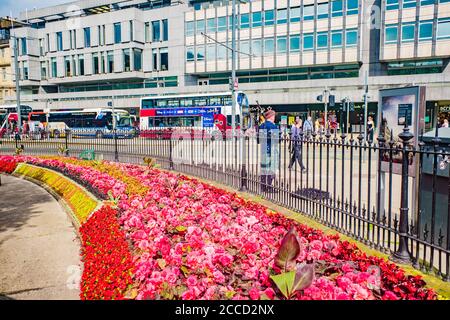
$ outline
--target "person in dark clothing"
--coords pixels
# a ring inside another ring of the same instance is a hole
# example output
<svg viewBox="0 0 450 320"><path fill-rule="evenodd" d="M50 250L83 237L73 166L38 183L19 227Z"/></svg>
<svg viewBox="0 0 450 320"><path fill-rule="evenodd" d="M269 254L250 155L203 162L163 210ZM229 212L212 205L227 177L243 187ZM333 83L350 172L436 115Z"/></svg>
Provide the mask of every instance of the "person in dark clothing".
<svg viewBox="0 0 450 320"><path fill-rule="evenodd" d="M293 169L292 168L297 161L303 173L304 172L306 171L306 167L303 165L302 158L302 121L298 116L296 119L296 123L292 126L291 133L290 150L291 154L291 158L289 166L289 169Z"/></svg>
<svg viewBox="0 0 450 320"><path fill-rule="evenodd" d="M371 116L368 117L367 126L367 138L369 143L372 143L374 138L374 124L373 117Z"/></svg>
<svg viewBox="0 0 450 320"><path fill-rule="evenodd" d="M259 134L262 138L261 155L261 188L263 192L273 192L272 184L275 178L276 172L278 168L279 159L278 144L277 145L278 140L274 140L274 138L279 139L280 132L278 126L274 123L276 114L274 110L268 110L264 115L266 120L259 128Z"/></svg>

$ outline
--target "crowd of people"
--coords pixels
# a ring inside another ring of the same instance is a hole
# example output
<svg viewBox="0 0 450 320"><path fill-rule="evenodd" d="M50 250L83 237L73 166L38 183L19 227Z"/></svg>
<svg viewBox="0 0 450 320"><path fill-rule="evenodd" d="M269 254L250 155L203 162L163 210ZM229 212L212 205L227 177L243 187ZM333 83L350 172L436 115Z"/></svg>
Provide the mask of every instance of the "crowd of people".
<svg viewBox="0 0 450 320"><path fill-rule="evenodd" d="M274 143L272 140L274 136L282 136L279 126L275 124L276 112L270 109L260 117L258 125L258 143L263 144L261 148L261 178L262 191L267 192L273 191L273 182L279 166L279 154L278 147L273 147ZM303 162L302 150L302 146L304 139L309 137L314 133L324 132L324 129L319 120L314 121L310 115L304 122L298 115L294 123L291 127L288 134L290 155L288 168L291 170L298 164L302 172L306 172L307 169ZM372 116L369 116L367 123L367 138L368 142L372 142L374 138L375 124Z"/></svg>
<svg viewBox="0 0 450 320"><path fill-rule="evenodd" d="M8 136L23 139L33 138L36 139L45 139L46 135L45 125L41 122L37 123L33 122L29 122L25 120L22 123L20 130L18 124L17 126L17 121L13 120L7 123L2 133L2 136Z"/></svg>

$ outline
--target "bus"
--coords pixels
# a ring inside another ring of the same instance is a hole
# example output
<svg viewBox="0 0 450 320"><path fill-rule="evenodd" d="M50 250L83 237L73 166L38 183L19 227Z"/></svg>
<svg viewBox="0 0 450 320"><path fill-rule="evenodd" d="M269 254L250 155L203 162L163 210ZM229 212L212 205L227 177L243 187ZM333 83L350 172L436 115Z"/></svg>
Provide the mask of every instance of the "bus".
<svg viewBox="0 0 450 320"><path fill-rule="evenodd" d="M30 113L28 118L30 131L35 131L39 123L43 123L46 130L52 138L56 138L63 137L67 131L74 137L85 137L110 138L114 138L113 123L113 109L84 109L82 110L53 111L47 112L34 112ZM135 125L136 119L134 116L130 116L129 112L124 110L116 109L114 112L116 119L117 137L122 138L131 138L137 135L137 131Z"/></svg>
<svg viewBox="0 0 450 320"><path fill-rule="evenodd" d="M148 97L141 99L140 124L141 136L153 136L155 132L159 132L159 135L169 132L173 129L178 128L188 128L206 130L218 130L224 132L232 127L232 92L225 92L223 93L200 94L178 95L172 95ZM241 107L248 110L248 100L246 95L242 92L238 92L236 96L237 101L236 122L238 125L240 118L240 113Z"/></svg>

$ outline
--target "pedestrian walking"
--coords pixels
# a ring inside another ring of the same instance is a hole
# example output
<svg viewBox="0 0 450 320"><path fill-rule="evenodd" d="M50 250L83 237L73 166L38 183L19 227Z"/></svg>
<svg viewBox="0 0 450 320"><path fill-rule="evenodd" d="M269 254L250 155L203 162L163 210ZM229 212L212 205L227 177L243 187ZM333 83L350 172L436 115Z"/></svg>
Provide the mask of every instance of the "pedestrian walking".
<svg viewBox="0 0 450 320"><path fill-rule="evenodd" d="M374 124L373 117L371 116L368 117L367 126L367 138L369 143L371 143L373 142L374 134Z"/></svg>
<svg viewBox="0 0 450 320"><path fill-rule="evenodd" d="M22 138L28 137L29 131L29 127L28 122L24 120L22 126Z"/></svg>
<svg viewBox="0 0 450 320"><path fill-rule="evenodd" d="M303 163L302 158L302 137L303 139L302 130L302 121L299 116L298 118L297 116L295 124L292 126L291 133L290 147L291 157L290 163L288 169L289 167L290 171L297 161L303 173L307 170Z"/></svg>
<svg viewBox="0 0 450 320"><path fill-rule="evenodd" d="M448 119L444 119L444 121L442 127L444 128L448 128L449 127L449 123Z"/></svg>
<svg viewBox="0 0 450 320"><path fill-rule="evenodd" d="M312 133L314 129L314 126L312 121L312 117L310 116L308 116L306 121L305 122L303 126L303 132L309 137Z"/></svg>
<svg viewBox="0 0 450 320"><path fill-rule="evenodd" d="M261 151L261 174L260 178L261 184L261 190L264 192L273 192L274 190L272 186L278 167L279 159L278 144L280 133L279 127L275 124L275 118L276 114L274 110L268 110L264 115L265 121L261 124L259 128L258 143L262 142Z"/></svg>

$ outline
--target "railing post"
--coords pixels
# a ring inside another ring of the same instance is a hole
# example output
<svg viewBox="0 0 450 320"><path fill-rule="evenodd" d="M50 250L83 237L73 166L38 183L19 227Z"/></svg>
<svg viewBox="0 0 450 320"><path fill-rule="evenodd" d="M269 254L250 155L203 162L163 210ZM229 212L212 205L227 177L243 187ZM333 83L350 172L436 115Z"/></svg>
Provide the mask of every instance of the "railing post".
<svg viewBox="0 0 450 320"><path fill-rule="evenodd" d="M242 135L244 135L241 139L241 151L240 149L241 157L241 163L240 182L240 186L239 191L245 192L248 189L247 184L247 179L246 158L246 139L249 138L245 136L243 130L239 130L241 131L237 131Z"/></svg>
<svg viewBox="0 0 450 320"><path fill-rule="evenodd" d="M170 170L174 170L173 155L172 135L173 136L172 134L171 137L169 139L169 168Z"/></svg>
<svg viewBox="0 0 450 320"><path fill-rule="evenodd" d="M402 133L398 134L403 144L402 153L402 167L401 190L401 206L400 210L399 233L399 245L397 251L391 256L391 260L398 263L405 264L411 264L412 260L408 245L408 232L409 228L408 223L408 190L409 168L409 146L410 142L414 137L410 131L406 122Z"/></svg>
<svg viewBox="0 0 450 320"><path fill-rule="evenodd" d="M65 138L65 156L68 157L69 155L68 140L68 136L69 132L66 128L65 131L65 136L64 134Z"/></svg>
<svg viewBox="0 0 450 320"><path fill-rule="evenodd" d="M114 128L114 140L115 156L115 161L118 162L119 162L118 146L117 133L117 128Z"/></svg>

